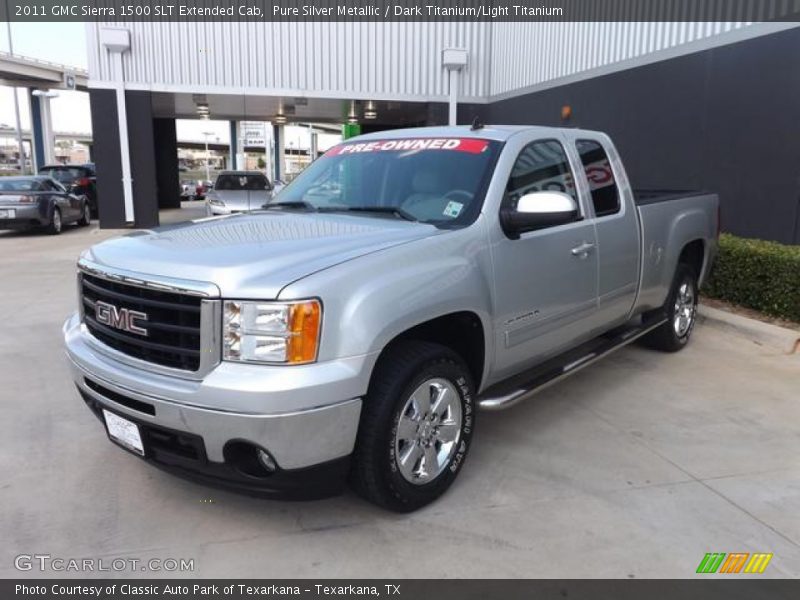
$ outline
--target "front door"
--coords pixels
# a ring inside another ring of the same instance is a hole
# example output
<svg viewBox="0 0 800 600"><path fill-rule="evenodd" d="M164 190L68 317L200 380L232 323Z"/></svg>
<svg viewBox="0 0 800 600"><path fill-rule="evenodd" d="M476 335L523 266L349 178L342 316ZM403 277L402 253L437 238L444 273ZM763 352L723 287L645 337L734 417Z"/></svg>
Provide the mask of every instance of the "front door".
<svg viewBox="0 0 800 600"><path fill-rule="evenodd" d="M592 321L597 309L598 267L594 221L587 217L587 207L578 197L572 169L561 141L556 139L536 140L524 147L517 158L505 190L502 206L513 206L522 195L535 191L548 190L562 191L573 196L579 204L580 218L574 222L525 233L518 239L501 239L492 250L496 278L496 308L495 315L496 373L502 378L592 337Z"/></svg>

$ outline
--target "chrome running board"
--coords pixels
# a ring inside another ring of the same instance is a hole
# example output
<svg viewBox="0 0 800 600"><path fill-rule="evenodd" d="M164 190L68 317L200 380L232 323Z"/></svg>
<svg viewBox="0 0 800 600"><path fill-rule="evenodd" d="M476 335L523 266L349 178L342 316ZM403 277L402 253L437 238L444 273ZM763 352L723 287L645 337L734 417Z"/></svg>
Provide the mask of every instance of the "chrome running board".
<svg viewBox="0 0 800 600"><path fill-rule="evenodd" d="M536 393L596 362L660 326L668 320L659 314L654 318L640 324L618 328L591 340L573 349L551 359L527 371L492 386L483 392L478 399L479 408L486 410L500 410L508 408L531 397Z"/></svg>

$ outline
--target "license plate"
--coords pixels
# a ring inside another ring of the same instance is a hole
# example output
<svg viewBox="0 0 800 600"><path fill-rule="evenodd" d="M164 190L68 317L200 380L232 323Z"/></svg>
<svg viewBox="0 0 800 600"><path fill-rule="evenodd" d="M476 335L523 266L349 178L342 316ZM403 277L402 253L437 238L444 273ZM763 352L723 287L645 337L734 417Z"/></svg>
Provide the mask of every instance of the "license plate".
<svg viewBox="0 0 800 600"><path fill-rule="evenodd" d="M11 219L15 218L15 210L13 209L0 209L0 219Z"/></svg>
<svg viewBox="0 0 800 600"><path fill-rule="evenodd" d="M144 448L138 425L113 413L103 409L103 412L108 433L110 439L125 448L141 456L144 456Z"/></svg>

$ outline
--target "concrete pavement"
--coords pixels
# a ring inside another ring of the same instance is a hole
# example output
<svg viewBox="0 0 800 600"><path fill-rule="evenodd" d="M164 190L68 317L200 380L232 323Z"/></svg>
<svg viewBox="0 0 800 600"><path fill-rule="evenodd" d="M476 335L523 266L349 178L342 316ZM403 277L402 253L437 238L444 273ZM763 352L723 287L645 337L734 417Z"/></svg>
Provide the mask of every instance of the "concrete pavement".
<svg viewBox="0 0 800 600"><path fill-rule="evenodd" d="M0 232L1 313L4 317L0 348L0 468L0 577L42 576L14 570L15 555L41 553L64 558L194 558L194 573L177 574L207 577L692 577L705 552L773 552L773 560L762 577L799 577L800 569L800 358L756 343L737 333L700 323L688 348L670 356L636 346L623 350L507 412L481 414L471 454L458 482L438 503L411 515L394 515L370 506L351 494L325 501L293 503L260 500L213 490L163 474L109 443L102 428L72 387L61 345L60 323L76 306L74 263L80 250L114 233L68 227L60 237ZM118 575L135 576L145 573L124 571Z"/></svg>

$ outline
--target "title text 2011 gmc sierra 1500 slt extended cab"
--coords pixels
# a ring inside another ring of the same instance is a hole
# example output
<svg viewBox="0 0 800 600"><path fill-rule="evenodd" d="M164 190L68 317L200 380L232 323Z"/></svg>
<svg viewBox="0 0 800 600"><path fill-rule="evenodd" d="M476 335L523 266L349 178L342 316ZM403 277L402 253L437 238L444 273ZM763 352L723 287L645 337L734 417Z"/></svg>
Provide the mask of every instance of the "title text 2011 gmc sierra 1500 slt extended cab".
<svg viewBox="0 0 800 600"><path fill-rule="evenodd" d="M78 259L79 311L66 321L63 332L75 382L85 402L102 421L111 440L152 463L187 477L257 493L319 497L340 489L347 478L364 497L392 510L409 511L431 502L449 487L463 466L475 430L477 408L503 409L639 337L663 351L680 350L692 334L699 286L710 270L719 228L716 195L682 192L633 192L615 147L606 135L589 131L532 127L474 126L381 132L346 141L326 152L260 211L134 233L93 246Z"/></svg>

